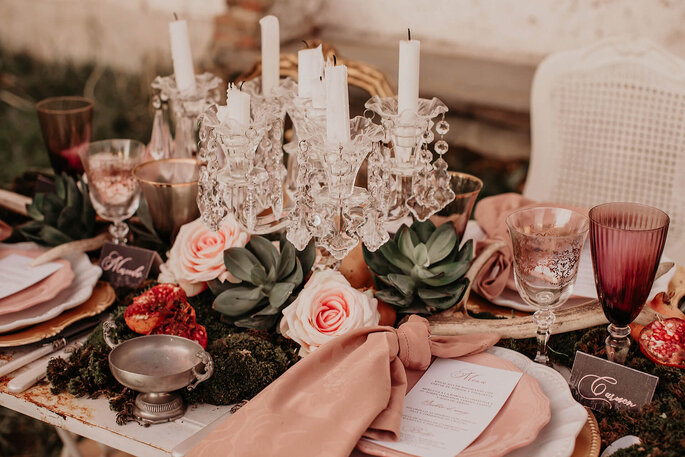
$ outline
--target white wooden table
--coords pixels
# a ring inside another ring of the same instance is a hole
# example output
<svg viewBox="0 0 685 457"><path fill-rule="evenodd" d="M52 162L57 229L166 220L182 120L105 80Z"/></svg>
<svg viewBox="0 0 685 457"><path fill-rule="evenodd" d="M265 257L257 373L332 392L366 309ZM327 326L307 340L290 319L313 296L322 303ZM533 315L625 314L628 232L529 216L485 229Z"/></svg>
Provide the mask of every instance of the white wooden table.
<svg viewBox="0 0 685 457"><path fill-rule="evenodd" d="M48 383L44 381L21 393L10 393L7 388L8 381L13 377L32 365L0 379L0 405L52 425L134 455L143 457L182 456L204 435L212 428L207 426L213 423L217 425L224 416L230 415L230 406L190 405L183 417L172 422L152 425L146 427L134 422L121 426L116 424L116 413L110 409L108 400L102 396L98 399L76 398L66 393L55 395L51 394ZM20 351L0 350L0 366L25 351Z"/></svg>

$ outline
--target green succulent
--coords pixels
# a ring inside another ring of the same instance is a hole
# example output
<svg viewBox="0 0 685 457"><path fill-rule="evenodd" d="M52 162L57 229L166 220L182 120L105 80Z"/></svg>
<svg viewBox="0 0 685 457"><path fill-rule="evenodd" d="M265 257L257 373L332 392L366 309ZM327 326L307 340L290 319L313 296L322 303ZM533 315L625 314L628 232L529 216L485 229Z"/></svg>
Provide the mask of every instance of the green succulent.
<svg viewBox="0 0 685 457"><path fill-rule="evenodd" d="M258 329L271 329L281 317L281 312L294 298L294 293L302 286L304 279L312 268L316 256L314 244L310 243L303 251L298 251L283 235L280 240L280 251L266 238L259 236L252 236L245 248L235 247L227 249L224 253L224 262L228 271L241 282L234 285L226 285L218 288L215 282L211 286L216 296L212 307L223 314L227 320L237 326Z"/></svg>
<svg viewBox="0 0 685 457"><path fill-rule="evenodd" d="M33 220L21 226L20 231L27 239L50 246L54 246L69 242L94 236L95 220L95 213L89 197L87 184L80 178L78 183L73 178L65 174L55 177L55 193L37 193L31 203L27 205L27 213Z"/></svg>
<svg viewBox="0 0 685 457"><path fill-rule="evenodd" d="M447 223L437 228L431 221L414 222L410 228L403 224L395 236L374 252L370 252L364 246L363 253L365 261L372 272L377 291L377 298L397 308L398 313L410 313L429 314L446 309L456 304L462 297L469 283L465 275L468 270L473 254L472 240L467 241L459 250L459 237L453 224Z"/></svg>

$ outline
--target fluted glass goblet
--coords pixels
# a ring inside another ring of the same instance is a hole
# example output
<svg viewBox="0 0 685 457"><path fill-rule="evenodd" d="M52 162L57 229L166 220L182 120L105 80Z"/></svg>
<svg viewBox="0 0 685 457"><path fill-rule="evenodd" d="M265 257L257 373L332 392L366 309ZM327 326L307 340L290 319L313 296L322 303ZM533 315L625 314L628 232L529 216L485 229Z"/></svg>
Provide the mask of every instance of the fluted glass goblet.
<svg viewBox="0 0 685 457"><path fill-rule="evenodd" d="M572 293L577 275L580 257L589 227L588 219L583 215L567 209L551 207L536 207L517 211L509 215L506 220L513 246L514 260L514 277L517 288L523 300L537 309L533 317L537 327L537 339L538 347L535 361L542 364L551 365L547 352L547 345L555 319L554 310L566 302Z"/></svg>
<svg viewBox="0 0 685 457"><path fill-rule="evenodd" d="M109 229L114 243L125 244L129 228L123 221L133 216L139 205L140 195L139 183L133 175L133 170L141 161L145 153L145 147L141 142L127 139L113 139L93 142L79 152L88 179L90 199L97 214L104 219L113 222Z"/></svg>
<svg viewBox="0 0 685 457"><path fill-rule="evenodd" d="M608 327L609 336L606 340L607 359L620 364L625 364L630 345L630 329L628 325L634 320L643 308L653 284L664 246L669 226L669 216L659 209L635 203L616 202L600 205L590 209L590 238L595 282L599 299L606 317L610 323Z"/></svg>

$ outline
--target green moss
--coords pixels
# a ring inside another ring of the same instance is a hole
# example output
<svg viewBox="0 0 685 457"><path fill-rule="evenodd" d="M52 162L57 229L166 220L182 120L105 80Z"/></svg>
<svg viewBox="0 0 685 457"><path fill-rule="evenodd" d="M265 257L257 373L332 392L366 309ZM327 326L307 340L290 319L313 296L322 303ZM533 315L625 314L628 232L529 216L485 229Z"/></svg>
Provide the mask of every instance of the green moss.
<svg viewBox="0 0 685 457"><path fill-rule="evenodd" d="M198 388L187 396L189 402L208 403L226 405L235 403L252 398L284 372L294 362L293 357L282 348L263 338L247 333L235 333L215 341L209 345L208 350L214 361L214 373L209 382L201 383Z"/></svg>
<svg viewBox="0 0 685 457"><path fill-rule="evenodd" d="M642 354L637 343L633 341L626 365L637 370L659 376L659 382L652 402L637 411L593 411L598 421L603 449L617 439L629 434L636 435L642 440L643 444L618 451L613 457L680 457L685 455L685 380L681 369L662 366L651 361ZM600 326L592 328L553 336L549 343L550 355L554 362L571 367L577 350L603 358L607 357L604 345L607 334L606 327ZM519 340L506 339L497 344L523 353L531 358L535 356L536 346L535 338Z"/></svg>
<svg viewBox="0 0 685 457"><path fill-rule="evenodd" d="M199 385L195 391L189 392L185 390L181 392L189 404L200 402L221 405L231 404L243 400L249 400L279 376L297 360L295 344L279 335L272 335L265 332L243 331L221 321L219 313L212 309L213 295L208 290L187 300L195 308L197 321L206 327L209 339L208 351L213 358L215 366L213 377ZM49 363L47 374L53 393L67 392L77 397L97 397L104 394L109 400L111 409L117 412L117 423L122 424L134 419L132 412L136 393L119 384L110 372L108 360L109 348L103 340L101 324L91 333L82 347L68 361L57 357ZM112 334L113 341L123 341L138 335L128 329L123 316L126 307L133 298L154 285L154 280L135 291L117 291L120 298L112 314L115 325Z"/></svg>

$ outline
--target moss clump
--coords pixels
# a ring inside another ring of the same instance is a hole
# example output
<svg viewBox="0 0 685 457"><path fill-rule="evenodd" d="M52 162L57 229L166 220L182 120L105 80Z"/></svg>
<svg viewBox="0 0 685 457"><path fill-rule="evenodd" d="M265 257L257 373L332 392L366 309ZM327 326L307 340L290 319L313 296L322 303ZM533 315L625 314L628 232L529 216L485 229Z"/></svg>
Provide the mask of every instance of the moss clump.
<svg viewBox="0 0 685 457"><path fill-rule="evenodd" d="M685 453L685 380L680 369L659 365L646 358L640 350L638 343L633 340L626 366L660 377L652 402L636 411L592 411L598 420L603 449L617 439L628 434L637 435L643 443L616 452L612 457L682 457ZM607 334L604 325L589 329L555 335L550 340L549 345L550 355L554 362L571 367L577 350L603 358L606 358L605 341ZM498 345L521 352L533 359L536 349L536 340L532 338L519 340L510 339L502 340Z"/></svg>
<svg viewBox="0 0 685 457"><path fill-rule="evenodd" d="M234 333L215 341L209 345L208 350L214 361L214 372L210 381L201 384L193 391L186 395L190 403L207 403L227 405L250 399L281 375L294 361L292 354L288 354L284 349L263 338L247 333Z"/></svg>

